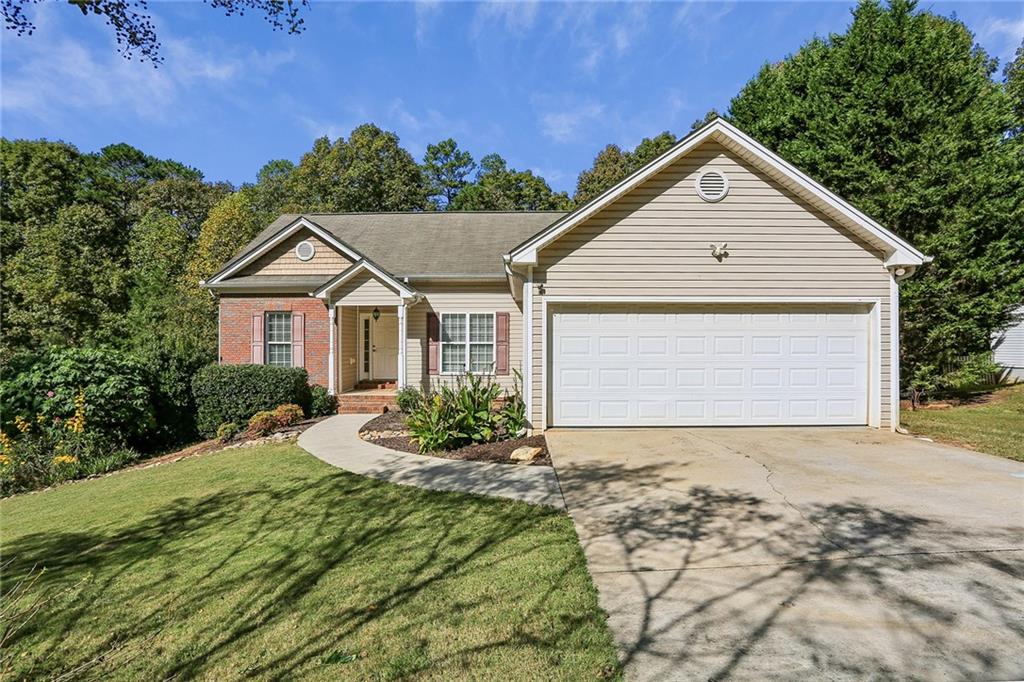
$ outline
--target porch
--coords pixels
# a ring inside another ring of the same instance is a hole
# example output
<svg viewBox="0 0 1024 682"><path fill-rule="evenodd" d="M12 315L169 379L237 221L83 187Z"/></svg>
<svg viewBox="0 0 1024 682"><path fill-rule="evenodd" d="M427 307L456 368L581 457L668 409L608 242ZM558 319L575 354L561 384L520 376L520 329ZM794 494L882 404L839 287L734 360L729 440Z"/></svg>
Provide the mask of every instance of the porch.
<svg viewBox="0 0 1024 682"><path fill-rule="evenodd" d="M403 345L400 340L406 335L404 314L406 309L401 305L347 305L339 302L330 308L331 332L329 366L331 389L337 397L339 414L372 414L397 409L395 398L398 386L405 382Z"/></svg>

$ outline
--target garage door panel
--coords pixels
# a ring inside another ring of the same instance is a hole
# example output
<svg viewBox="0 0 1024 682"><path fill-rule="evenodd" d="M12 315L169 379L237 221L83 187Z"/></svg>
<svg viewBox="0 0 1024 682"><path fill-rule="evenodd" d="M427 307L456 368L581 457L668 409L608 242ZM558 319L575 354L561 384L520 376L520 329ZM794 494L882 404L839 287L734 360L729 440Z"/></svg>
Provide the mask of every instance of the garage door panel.
<svg viewBox="0 0 1024 682"><path fill-rule="evenodd" d="M867 422L868 384L868 315L864 312L704 312L632 310L556 310L551 317L551 424L566 426L801 424L863 424Z"/></svg>

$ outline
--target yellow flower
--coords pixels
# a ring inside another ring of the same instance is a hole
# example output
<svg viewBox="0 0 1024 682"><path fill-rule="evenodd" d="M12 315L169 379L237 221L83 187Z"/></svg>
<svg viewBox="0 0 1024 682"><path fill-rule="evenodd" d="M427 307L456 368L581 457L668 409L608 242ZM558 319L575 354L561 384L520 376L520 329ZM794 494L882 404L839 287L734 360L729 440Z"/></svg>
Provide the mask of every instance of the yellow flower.
<svg viewBox="0 0 1024 682"><path fill-rule="evenodd" d="M0 465L5 466L9 465L11 462L10 458L6 455L2 454L0 454Z"/></svg>
<svg viewBox="0 0 1024 682"><path fill-rule="evenodd" d="M46 416L42 414L38 414L36 418L37 423L41 426L46 422Z"/></svg>
<svg viewBox="0 0 1024 682"><path fill-rule="evenodd" d="M15 426L23 433L28 433L31 428L31 423L26 420L21 416L19 415L15 417Z"/></svg>
<svg viewBox="0 0 1024 682"><path fill-rule="evenodd" d="M65 423L65 428L74 433L82 433L85 429L85 399L83 391L79 391L75 398L75 402L76 408L74 416L68 419Z"/></svg>
<svg viewBox="0 0 1024 682"><path fill-rule="evenodd" d="M53 462L57 464L71 464L77 462L78 460L76 457L68 455L58 455L53 458Z"/></svg>
<svg viewBox="0 0 1024 682"><path fill-rule="evenodd" d="M14 443L13 439L4 432L0 431L0 445L4 452L12 452L14 448Z"/></svg>

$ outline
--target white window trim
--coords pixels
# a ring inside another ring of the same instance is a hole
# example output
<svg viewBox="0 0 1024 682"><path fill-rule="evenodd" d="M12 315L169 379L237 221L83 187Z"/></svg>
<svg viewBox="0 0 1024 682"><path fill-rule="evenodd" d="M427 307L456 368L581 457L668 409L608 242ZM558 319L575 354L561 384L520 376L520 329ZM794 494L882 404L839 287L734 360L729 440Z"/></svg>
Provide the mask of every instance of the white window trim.
<svg viewBox="0 0 1024 682"><path fill-rule="evenodd" d="M497 359L497 350L496 325L497 315L493 312L486 312L477 311L473 312L439 312L438 329L438 359L440 375L449 376L456 376L466 374L472 374L484 376L495 375L495 367ZM491 369L487 371L470 371L470 345L489 345L485 342L470 342L470 315L487 315L491 316L492 331L490 344L492 351ZM462 371L444 371L444 357L443 348L445 343L465 345L465 359ZM461 316L465 318L465 340L460 341L443 342L444 330L443 320L445 316Z"/></svg>
<svg viewBox="0 0 1024 682"><path fill-rule="evenodd" d="M266 311L264 314L264 365L282 366L286 365L278 365L270 361L270 350L271 346L288 346L289 350L289 362L287 367L293 367L294 363L292 329L293 320L291 311ZM271 315L285 315L289 318L287 326L289 339L287 342L280 341L272 342L270 339L269 320Z"/></svg>

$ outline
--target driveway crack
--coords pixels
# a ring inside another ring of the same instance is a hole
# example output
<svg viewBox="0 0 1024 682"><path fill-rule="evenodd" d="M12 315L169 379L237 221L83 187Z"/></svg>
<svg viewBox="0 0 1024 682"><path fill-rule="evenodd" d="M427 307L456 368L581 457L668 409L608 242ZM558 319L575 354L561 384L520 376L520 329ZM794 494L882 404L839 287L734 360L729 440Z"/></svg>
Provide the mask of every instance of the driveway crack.
<svg viewBox="0 0 1024 682"><path fill-rule="evenodd" d="M708 437L703 435L693 434L694 436L707 441L725 450L748 459L766 471L765 482L778 497L789 507L793 510L805 521L816 530L821 537L830 545L849 556L851 555L848 549L836 541L817 523L811 518L797 505L792 502L771 480L776 472L766 464L749 454L742 452Z"/></svg>

